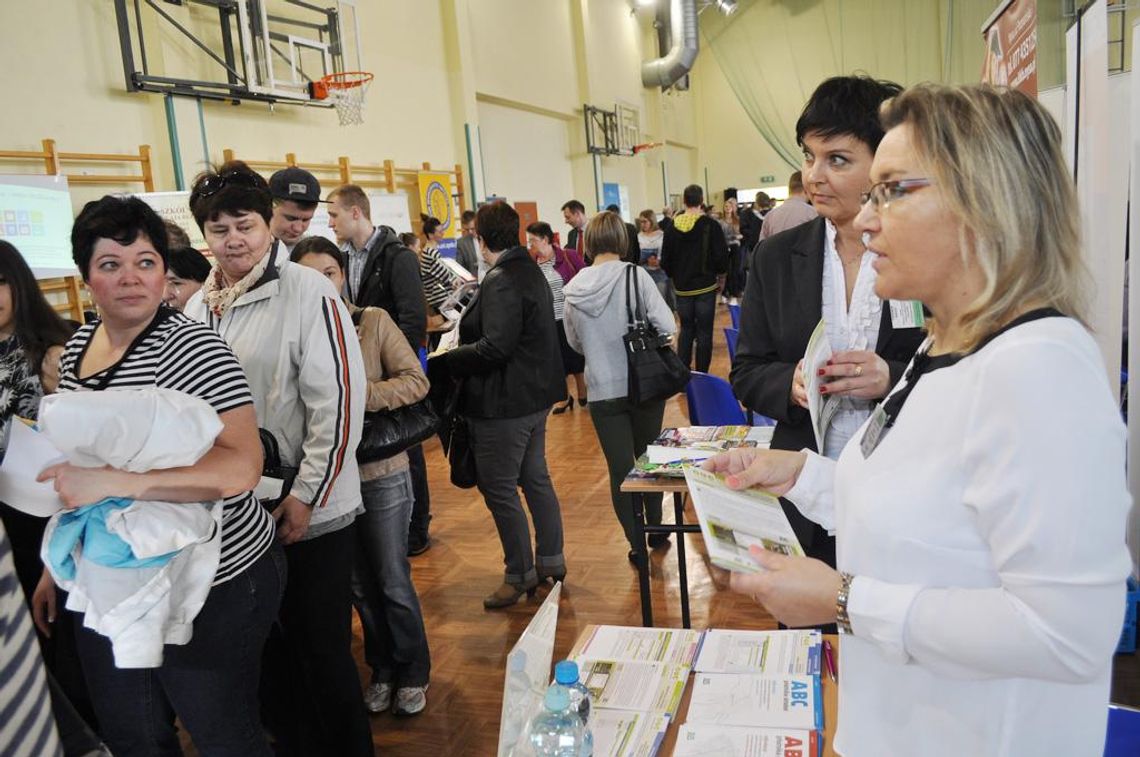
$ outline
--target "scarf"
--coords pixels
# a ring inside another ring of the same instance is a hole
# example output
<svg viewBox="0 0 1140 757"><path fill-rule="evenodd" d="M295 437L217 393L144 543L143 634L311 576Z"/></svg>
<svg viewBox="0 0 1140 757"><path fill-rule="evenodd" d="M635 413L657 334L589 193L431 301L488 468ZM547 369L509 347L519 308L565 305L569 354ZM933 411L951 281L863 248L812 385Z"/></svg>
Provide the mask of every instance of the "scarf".
<svg viewBox="0 0 1140 757"><path fill-rule="evenodd" d="M219 266L215 265L203 287L204 302L209 310L216 317L221 319L237 299L249 290L265 273L274 255L272 249L262 257L244 277L232 285L226 285L224 276Z"/></svg>

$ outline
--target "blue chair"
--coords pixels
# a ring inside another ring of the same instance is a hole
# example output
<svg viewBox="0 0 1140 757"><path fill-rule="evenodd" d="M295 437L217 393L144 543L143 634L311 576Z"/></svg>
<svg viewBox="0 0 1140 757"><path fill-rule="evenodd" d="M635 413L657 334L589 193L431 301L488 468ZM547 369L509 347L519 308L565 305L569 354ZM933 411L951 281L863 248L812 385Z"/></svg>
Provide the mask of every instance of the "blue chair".
<svg viewBox="0 0 1140 757"><path fill-rule="evenodd" d="M1110 704L1108 710L1108 723L1104 757L1134 757L1140 753L1140 710L1122 706Z"/></svg>
<svg viewBox="0 0 1140 757"><path fill-rule="evenodd" d="M739 330L740 306L730 304L727 306L731 318L732 328Z"/></svg>
<svg viewBox="0 0 1140 757"><path fill-rule="evenodd" d="M725 379L705 373L693 371L686 389L686 396L691 424L697 426L748 425L744 412L734 395L730 385Z"/></svg>
<svg viewBox="0 0 1140 757"><path fill-rule="evenodd" d="M426 347L422 346L418 349L418 354L421 366L426 375L427 369L427 364L428 360Z"/></svg>
<svg viewBox="0 0 1140 757"><path fill-rule="evenodd" d="M730 359L730 362L735 360L737 341L739 334L739 329L726 327L723 329Z"/></svg>

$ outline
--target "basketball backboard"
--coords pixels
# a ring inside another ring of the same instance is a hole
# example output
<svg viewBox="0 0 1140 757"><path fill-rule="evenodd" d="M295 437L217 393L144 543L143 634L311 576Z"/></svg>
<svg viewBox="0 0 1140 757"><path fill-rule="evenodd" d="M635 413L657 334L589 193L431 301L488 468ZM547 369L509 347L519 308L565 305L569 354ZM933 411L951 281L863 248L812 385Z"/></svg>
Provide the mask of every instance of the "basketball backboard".
<svg viewBox="0 0 1140 757"><path fill-rule="evenodd" d="M126 85L131 91L146 91L221 100L254 100L328 106L332 103L311 98L309 83L329 74L361 70L359 25L356 0L322 0L322 6L303 0L114 0Z"/></svg>

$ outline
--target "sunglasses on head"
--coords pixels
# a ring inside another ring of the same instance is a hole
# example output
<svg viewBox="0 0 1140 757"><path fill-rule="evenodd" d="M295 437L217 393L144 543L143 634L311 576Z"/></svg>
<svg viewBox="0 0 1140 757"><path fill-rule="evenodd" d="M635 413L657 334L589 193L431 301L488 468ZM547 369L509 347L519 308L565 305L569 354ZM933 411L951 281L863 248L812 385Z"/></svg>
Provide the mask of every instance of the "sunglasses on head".
<svg viewBox="0 0 1140 757"><path fill-rule="evenodd" d="M220 191L227 186L237 186L267 191L257 175L239 171L230 171L223 173L210 175L203 179L197 190L198 197L208 197Z"/></svg>

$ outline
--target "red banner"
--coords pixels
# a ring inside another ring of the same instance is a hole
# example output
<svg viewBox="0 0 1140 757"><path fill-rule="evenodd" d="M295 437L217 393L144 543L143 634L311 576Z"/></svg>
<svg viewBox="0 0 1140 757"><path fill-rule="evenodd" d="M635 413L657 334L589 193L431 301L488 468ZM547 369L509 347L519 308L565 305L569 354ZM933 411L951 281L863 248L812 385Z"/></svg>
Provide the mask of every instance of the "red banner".
<svg viewBox="0 0 1140 757"><path fill-rule="evenodd" d="M1036 0L1013 0L1001 4L983 27L982 32L985 38L986 54L981 79L985 83L1016 88L1033 97L1037 96L1037 7Z"/></svg>

